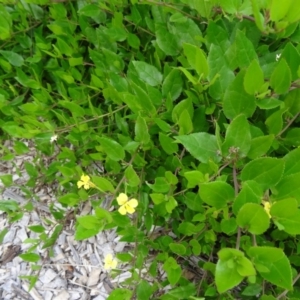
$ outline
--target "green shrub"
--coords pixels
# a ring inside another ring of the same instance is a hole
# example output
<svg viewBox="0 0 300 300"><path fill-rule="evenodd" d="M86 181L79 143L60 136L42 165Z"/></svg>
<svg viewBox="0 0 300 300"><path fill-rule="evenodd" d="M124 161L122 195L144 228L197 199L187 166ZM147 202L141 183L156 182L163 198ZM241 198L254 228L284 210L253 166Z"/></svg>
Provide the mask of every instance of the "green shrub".
<svg viewBox="0 0 300 300"><path fill-rule="evenodd" d="M63 207L77 210L84 201L91 201L95 213L76 218L75 239L84 240L106 229L116 228L122 241L134 243L132 254L119 253L116 258L132 265L132 278L111 293L109 299L255 299L300 299L297 270L299 266L300 202L300 132L299 128L300 100L299 80L300 76L300 32L299 28L300 8L298 1L214 0L171 0L157 1L135 0L87 1L14 0L0 4L0 114L1 140L14 140L14 152L1 145L2 160L9 160L28 151L24 138L34 142L38 158L51 157L50 165L43 165L39 159L25 165L30 178L22 190L31 196L36 184L58 185L57 198ZM64 211L49 207L55 221L48 236L43 225L29 227L41 236L26 253L20 255L24 260L36 263L41 259L34 251L40 243L50 251L64 226L66 217ZM34 209L30 202L20 208L14 201L0 203L0 208L14 221L22 217L22 211ZM190 282L183 276L192 255L201 258L193 268L202 278ZM104 260L108 269L117 267L117 261L111 255ZM142 269L151 257L152 262L146 277L136 269ZM13 185L12 177L5 175L0 178L6 187ZM159 266L167 273L164 282L156 278ZM33 286L39 275L27 277ZM161 290L168 285L172 287L165 294ZM158 228L162 229L158 236L154 230Z"/></svg>

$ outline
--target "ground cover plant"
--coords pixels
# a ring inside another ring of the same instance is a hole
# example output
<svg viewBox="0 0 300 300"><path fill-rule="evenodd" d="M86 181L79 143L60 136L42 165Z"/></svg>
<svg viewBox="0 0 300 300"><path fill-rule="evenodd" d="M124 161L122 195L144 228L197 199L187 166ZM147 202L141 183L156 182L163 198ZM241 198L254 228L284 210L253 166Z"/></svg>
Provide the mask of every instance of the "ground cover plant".
<svg viewBox="0 0 300 300"><path fill-rule="evenodd" d="M28 203L22 207L15 201L1 201L0 208L12 222L21 219L23 212L35 209L31 202L36 185L58 186L57 201L68 210L73 210L76 224L75 238L82 241L104 230L116 228L121 240L132 243L132 252L106 257L105 266L114 274L123 271L117 267L122 262L131 265L132 277L111 293L110 299L299 299L300 233L300 131L299 127L300 99L300 45L300 5L299 1L259 0L171 0L167 1L127 0L95 1L1 0L0 7L0 99L1 160L6 161L29 151L23 140L32 140L38 152L35 162L24 164L31 179L21 189L28 196ZM64 210L56 210L52 202L49 206L56 223L48 221L29 228L40 234L27 252L20 256L31 263L37 274L26 278L34 286L42 260L35 250L41 243L50 253L63 227L66 217ZM85 201L91 201L94 209L91 215L75 217ZM6 188L14 185L11 173L0 177ZM14 152L4 146L4 140L14 140ZM185 272L191 268L197 275L190 281ZM44 157L52 159L48 166L42 164ZM147 274L140 272L150 260ZM163 278L158 277L158 269L166 272ZM192 263L190 257L200 258L197 263Z"/></svg>

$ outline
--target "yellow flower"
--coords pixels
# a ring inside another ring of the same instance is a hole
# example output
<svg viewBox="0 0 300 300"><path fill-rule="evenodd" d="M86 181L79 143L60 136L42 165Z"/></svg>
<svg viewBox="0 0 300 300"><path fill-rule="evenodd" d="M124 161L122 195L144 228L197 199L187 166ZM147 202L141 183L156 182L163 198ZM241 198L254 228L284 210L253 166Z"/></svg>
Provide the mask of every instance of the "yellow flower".
<svg viewBox="0 0 300 300"><path fill-rule="evenodd" d="M113 259L113 258L112 254L107 254L104 260L105 263L104 268L107 270L116 268L117 264L118 263L116 259Z"/></svg>
<svg viewBox="0 0 300 300"><path fill-rule="evenodd" d="M118 210L121 215L126 215L127 213L132 214L135 212L135 209L138 205L138 201L135 199L128 200L128 196L124 193L122 193L117 197L117 201L120 206L120 207Z"/></svg>
<svg viewBox="0 0 300 300"><path fill-rule="evenodd" d="M81 188L83 186L86 190L92 187L96 187L95 186L90 180L90 177L87 175L85 175L83 174L80 179L77 183L78 188Z"/></svg>
<svg viewBox="0 0 300 300"><path fill-rule="evenodd" d="M271 205L271 203L266 201L262 204L264 204L264 208L269 217L270 219L271 217L270 211Z"/></svg>

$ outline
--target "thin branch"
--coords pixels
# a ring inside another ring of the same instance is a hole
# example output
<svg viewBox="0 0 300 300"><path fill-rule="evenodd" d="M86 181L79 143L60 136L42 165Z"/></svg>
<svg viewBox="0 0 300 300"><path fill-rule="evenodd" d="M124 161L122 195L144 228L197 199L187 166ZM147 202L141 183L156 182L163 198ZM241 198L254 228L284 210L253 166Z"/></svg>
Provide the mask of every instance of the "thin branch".
<svg viewBox="0 0 300 300"><path fill-rule="evenodd" d="M297 118L300 114L300 112L298 112L288 123L276 136L276 138L282 135L291 125Z"/></svg>

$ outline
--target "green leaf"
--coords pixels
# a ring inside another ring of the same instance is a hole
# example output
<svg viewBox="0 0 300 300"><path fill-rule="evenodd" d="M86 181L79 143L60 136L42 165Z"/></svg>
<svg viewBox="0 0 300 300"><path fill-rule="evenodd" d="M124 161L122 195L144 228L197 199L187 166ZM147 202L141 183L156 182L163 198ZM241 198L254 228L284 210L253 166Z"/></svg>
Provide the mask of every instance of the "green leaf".
<svg viewBox="0 0 300 300"><path fill-rule="evenodd" d="M279 21L285 17L293 0L287 0L283 2L279 0L273 0L271 1L270 14L270 19L275 22Z"/></svg>
<svg viewBox="0 0 300 300"><path fill-rule="evenodd" d="M220 161L220 157L218 155L218 147L216 137L207 133L203 132L199 133L195 133L188 135L179 136L175 137L191 154L194 157L203 163L206 163L211 159L216 162Z"/></svg>
<svg viewBox="0 0 300 300"><path fill-rule="evenodd" d="M169 183L166 179L165 177L156 177L155 179L155 183L153 184L147 183L148 186L156 193L166 193L168 192L170 188L170 184Z"/></svg>
<svg viewBox="0 0 300 300"><path fill-rule="evenodd" d="M16 53L12 51L0 50L0 52L5 59L12 65L17 67L21 67L23 65L24 61L23 57Z"/></svg>
<svg viewBox="0 0 300 300"><path fill-rule="evenodd" d="M177 69L173 69L167 76L164 80L162 87L162 96L164 97L168 97L169 94L173 102L175 100L180 96L182 89L183 85L183 81L181 76L181 72Z"/></svg>
<svg viewBox="0 0 300 300"><path fill-rule="evenodd" d="M112 291L109 295L107 299L108 300L130 300L133 292L131 290L122 288L117 288L113 290Z"/></svg>
<svg viewBox="0 0 300 300"><path fill-rule="evenodd" d="M218 252L219 259L216 266L215 277L218 292L223 293L232 288L236 286L243 280L244 276L240 275L237 269L237 264L233 261L236 261L245 255L240 251L235 249L225 248Z"/></svg>
<svg viewBox="0 0 300 300"><path fill-rule="evenodd" d="M182 286L169 290L167 296L171 296L173 300L174 299L179 299L177 300L183 299L187 299L204 300L204 298L193 298L195 297L189 298L192 296L196 294L195 284L189 283L189 284ZM161 298L162 300L164 299L162 298ZM168 299L167 297L166 300Z"/></svg>
<svg viewBox="0 0 300 300"><path fill-rule="evenodd" d="M207 60L205 55L202 50L198 47L194 45L185 43L186 44L183 44L184 53L191 67L197 72L199 76L205 78L207 77L209 72Z"/></svg>
<svg viewBox="0 0 300 300"><path fill-rule="evenodd" d="M182 244L178 243L170 243L169 246L170 250L174 253L178 255L185 255L186 251L186 247Z"/></svg>
<svg viewBox="0 0 300 300"><path fill-rule="evenodd" d="M140 144L145 144L149 143L150 139L150 136L148 131L148 127L146 122L144 118L139 115L137 118L135 125L135 141L142 143Z"/></svg>
<svg viewBox="0 0 300 300"><path fill-rule="evenodd" d="M206 181L204 175L199 171L193 170L195 171L190 171L186 172L183 174L186 179L187 179L188 183L187 188L193 188L201 183L205 182Z"/></svg>
<svg viewBox="0 0 300 300"><path fill-rule="evenodd" d="M277 134L282 130L283 124L282 115L286 110L285 108L277 111L272 114L266 119L265 124L267 125L269 133L276 135Z"/></svg>
<svg viewBox="0 0 300 300"><path fill-rule="evenodd" d="M161 84L163 76L162 75L157 69L157 68L147 63L140 61L133 61L133 64L138 74L140 79L145 82L151 86L156 86L160 84Z"/></svg>
<svg viewBox="0 0 300 300"><path fill-rule="evenodd" d="M300 205L300 190L299 179L300 173L294 173L294 174L283 177L281 181L277 184L276 189L277 192L274 198L277 200L281 200L283 199L292 197L296 199Z"/></svg>
<svg viewBox="0 0 300 300"><path fill-rule="evenodd" d="M254 159L262 156L265 155L270 148L274 140L275 136L272 134L270 135L260 136L252 139L250 145L250 149L247 155L250 159Z"/></svg>
<svg viewBox="0 0 300 300"><path fill-rule="evenodd" d="M185 111L184 109L180 115L178 122L179 128L179 135L183 135L191 133L193 130L193 124L191 119L190 114L186 108Z"/></svg>
<svg viewBox="0 0 300 300"><path fill-rule="evenodd" d="M6 174L4 175L0 175L0 179L4 186L7 187L11 186L13 183L13 176L10 174Z"/></svg>
<svg viewBox="0 0 300 300"><path fill-rule="evenodd" d="M42 233L46 230L45 229L43 226L39 225L31 225L33 226L28 226L29 229L34 232L38 233Z"/></svg>
<svg viewBox="0 0 300 300"><path fill-rule="evenodd" d="M283 230L292 235L295 235L300 234L300 211L298 208L298 203L296 199L292 198L288 198L283 200L276 202L271 205L270 212L271 215L274 220L275 224L280 224L280 226L283 226Z"/></svg>
<svg viewBox="0 0 300 300"><path fill-rule="evenodd" d="M235 41L237 53L236 54L236 58L238 62L240 68L244 68L249 66L253 60L257 60L258 58L252 42L245 36L244 32L243 32L238 29L236 32L236 37Z"/></svg>
<svg viewBox="0 0 300 300"><path fill-rule="evenodd" d="M300 146L300 128L293 128L289 130L288 131L284 139L284 140L287 145L291 145L295 147Z"/></svg>
<svg viewBox="0 0 300 300"><path fill-rule="evenodd" d="M225 207L229 201L233 201L235 194L234 190L232 186L225 182L217 181L213 182L205 183L200 184L200 186L199 193L202 200L209 205L215 207L216 209L220 209Z"/></svg>
<svg viewBox="0 0 300 300"><path fill-rule="evenodd" d="M165 25L157 23L155 25L155 30L156 40L159 47L166 55L175 56L179 53L179 47L177 41L176 36L169 32Z"/></svg>
<svg viewBox="0 0 300 300"><path fill-rule="evenodd" d="M37 262L40 260L40 256L38 254L32 253L26 253L18 255L25 261L36 263Z"/></svg>
<svg viewBox="0 0 300 300"><path fill-rule="evenodd" d="M116 161L123 160L125 157L125 153L123 148L119 143L114 140L110 139L106 137L102 137L98 139L101 144L101 148L102 147L104 152L106 153L108 157L114 161Z"/></svg>
<svg viewBox="0 0 300 300"><path fill-rule="evenodd" d="M262 272L258 267L257 269L261 276L266 280L277 286L285 289L292 290L292 272L290 264L288 259L284 253L282 249L270 247L251 247L249 250L249 255L253 260L255 266L261 265L268 269L268 272Z"/></svg>
<svg viewBox="0 0 300 300"><path fill-rule="evenodd" d="M299 20L300 12L300 7L298 2L290 0L290 6L285 18L289 23L293 23Z"/></svg>
<svg viewBox="0 0 300 300"><path fill-rule="evenodd" d="M222 155L226 156L231 153L236 148L238 156L246 156L250 148L251 135L250 131L250 127L245 115L241 114L234 118L227 128L226 133L225 140L222 146Z"/></svg>
<svg viewBox="0 0 300 300"><path fill-rule="evenodd" d="M94 17L98 16L100 9L101 8L97 5L93 4L87 4L79 9L78 13L79 15L83 15L89 17Z"/></svg>
<svg viewBox="0 0 300 300"><path fill-rule="evenodd" d="M285 59L283 57L278 63L273 72L270 79L270 86L274 89L275 93L279 94L283 94L287 92L288 91L291 84L292 77L290 68L289 67Z"/></svg>
<svg viewBox="0 0 300 300"><path fill-rule="evenodd" d="M114 187L111 182L107 179L102 177L96 176L91 176L92 181L101 191L106 192L114 192Z"/></svg>
<svg viewBox="0 0 300 300"><path fill-rule="evenodd" d="M133 168L132 165L130 165L126 168L125 173L125 175L127 183L129 186L134 187L138 186L140 183L140 179L139 177Z"/></svg>
<svg viewBox="0 0 300 300"><path fill-rule="evenodd" d="M196 234L198 232L198 228L193 223L185 221L182 221L178 227L178 231L184 235L190 236Z"/></svg>
<svg viewBox="0 0 300 300"><path fill-rule="evenodd" d="M247 93L251 95L253 95L258 92L261 87L264 83L264 77L263 72L257 60L253 60L247 69L245 74L244 81L244 88Z"/></svg>
<svg viewBox="0 0 300 300"><path fill-rule="evenodd" d="M234 118L240 114L244 114L247 118L251 117L255 110L256 106L255 99L253 95L249 95L244 89L244 84L243 86L244 78L244 72L239 72L234 80L228 87L225 93L223 103L223 107L225 116L230 119Z"/></svg>
<svg viewBox="0 0 300 300"><path fill-rule="evenodd" d="M286 61L291 71L292 76L292 80L294 80L298 79L297 70L298 72L298 67L300 64L300 55L297 49L298 48L295 48L291 42L288 42L285 46L285 47L282 53L281 54L281 58L284 58Z"/></svg>
<svg viewBox="0 0 300 300"><path fill-rule="evenodd" d="M180 278L182 271L180 267L177 263L174 258L170 257L165 261L165 262L163 265L163 269L166 271L167 275L167 277L171 285L175 285L178 281Z"/></svg>
<svg viewBox="0 0 300 300"><path fill-rule="evenodd" d="M242 206L237 215L236 221L238 225L253 234L258 235L262 234L263 233L269 228L270 224L270 220L268 215L264 208L260 205L253 203L247 203Z"/></svg>
<svg viewBox="0 0 300 300"><path fill-rule="evenodd" d="M77 205L80 201L80 199L78 195L79 194L72 193L68 193L58 198L58 201L61 203L72 207L73 206Z"/></svg>
<svg viewBox="0 0 300 300"><path fill-rule="evenodd" d="M280 180L283 174L284 168L284 161L280 159L268 157L262 157L264 158L259 158L249 162L243 169L241 175L241 179L244 181L249 180L253 180L260 184L264 190L276 185Z"/></svg>
<svg viewBox="0 0 300 300"><path fill-rule="evenodd" d="M300 173L300 148L297 148L287 153L283 158L283 159L285 162L284 176L291 175L296 173Z"/></svg>
<svg viewBox="0 0 300 300"><path fill-rule="evenodd" d="M93 229L99 227L100 221L96 216L88 215L86 216L81 216L77 218L78 223L83 227L87 229Z"/></svg>
<svg viewBox="0 0 300 300"><path fill-rule="evenodd" d="M239 210L244 204L249 203L253 203L260 204L263 196L263 191L260 185L255 181L250 180L242 183L242 188L236 198L233 204L233 211L235 215L237 215Z"/></svg>
<svg viewBox="0 0 300 300"><path fill-rule="evenodd" d="M150 299L150 297L153 291L151 285L145 280L141 280L137 286L137 287L136 291L137 299L140 300Z"/></svg>
<svg viewBox="0 0 300 300"><path fill-rule="evenodd" d="M176 144L174 139L171 138L167 135L161 132L159 134L159 141L161 146L166 153L170 155L177 152L178 150L178 144Z"/></svg>

